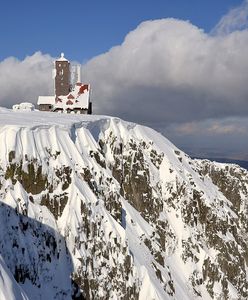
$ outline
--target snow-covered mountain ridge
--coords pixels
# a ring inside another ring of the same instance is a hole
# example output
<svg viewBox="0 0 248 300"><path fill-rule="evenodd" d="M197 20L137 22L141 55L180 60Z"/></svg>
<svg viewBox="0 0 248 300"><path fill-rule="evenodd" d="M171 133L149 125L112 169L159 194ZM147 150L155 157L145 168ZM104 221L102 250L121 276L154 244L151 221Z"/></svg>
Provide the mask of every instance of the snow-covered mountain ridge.
<svg viewBox="0 0 248 300"><path fill-rule="evenodd" d="M236 165L213 163L206 160L193 160L152 129L110 117L32 112L16 112L0 108L0 299L246 299L248 286L248 219L248 172Z"/></svg>

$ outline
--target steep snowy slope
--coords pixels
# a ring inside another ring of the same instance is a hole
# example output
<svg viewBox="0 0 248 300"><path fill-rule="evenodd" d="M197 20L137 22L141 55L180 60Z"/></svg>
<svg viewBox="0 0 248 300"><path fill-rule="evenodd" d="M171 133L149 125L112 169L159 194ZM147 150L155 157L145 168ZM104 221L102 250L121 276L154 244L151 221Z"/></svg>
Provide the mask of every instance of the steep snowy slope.
<svg viewBox="0 0 248 300"><path fill-rule="evenodd" d="M7 299L11 300L18 299L24 299L22 300L28 299L24 292L16 282L13 276L10 272L8 268L5 264L1 256L0 257L0 299Z"/></svg>
<svg viewBox="0 0 248 300"><path fill-rule="evenodd" d="M6 295L12 295L12 299L246 299L248 286L248 219L248 172L238 166L191 159L154 130L114 118L98 116L82 116L35 112L14 112L0 108L0 285L3 299L9 299Z"/></svg>

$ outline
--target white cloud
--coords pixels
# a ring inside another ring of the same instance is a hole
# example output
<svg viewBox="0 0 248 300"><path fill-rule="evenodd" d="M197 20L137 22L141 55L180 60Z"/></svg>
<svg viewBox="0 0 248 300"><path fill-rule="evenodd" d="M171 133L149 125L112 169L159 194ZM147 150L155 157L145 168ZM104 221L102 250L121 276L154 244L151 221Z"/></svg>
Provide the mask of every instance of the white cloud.
<svg viewBox="0 0 248 300"><path fill-rule="evenodd" d="M13 57L10 57L1 62L0 63L0 106L10 107L14 104L26 101L32 102L36 104L38 96L41 95L49 95L53 90L52 74L53 60L49 55L44 55L38 52L33 55L26 57L22 62Z"/></svg>
<svg viewBox="0 0 248 300"><path fill-rule="evenodd" d="M113 48L108 52L93 59L84 66L84 76L92 83L93 89L94 106L97 113L118 115L126 119L142 122L156 126L172 122L189 122L203 119L236 115L248 115L248 57L246 52L248 45L248 31L236 32L223 37L214 37L207 34L198 28L187 22L173 19L161 19L163 20L148 21L143 23L127 35L122 45Z"/></svg>
<svg viewBox="0 0 248 300"><path fill-rule="evenodd" d="M212 32L213 34L220 35L225 35L237 30L241 30L247 28L248 26L248 0L245 0L241 5L232 9L225 15L224 15L215 27Z"/></svg>

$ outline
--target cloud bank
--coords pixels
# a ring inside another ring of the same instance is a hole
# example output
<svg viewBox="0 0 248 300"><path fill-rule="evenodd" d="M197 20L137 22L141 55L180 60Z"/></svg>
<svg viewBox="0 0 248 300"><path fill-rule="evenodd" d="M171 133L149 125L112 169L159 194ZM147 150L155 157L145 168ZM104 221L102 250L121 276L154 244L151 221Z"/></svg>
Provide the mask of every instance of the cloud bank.
<svg viewBox="0 0 248 300"><path fill-rule="evenodd" d="M227 117L229 118L215 119L199 120L201 121L181 123L182 124L174 123L169 125L164 129L160 129L165 131L165 135L170 139L174 141L175 144L179 145L187 152L195 156L205 157L237 159L244 160L248 160L248 155L247 151L248 145L248 118L243 118Z"/></svg>
<svg viewBox="0 0 248 300"><path fill-rule="evenodd" d="M97 102L96 112L118 115L126 119L136 120L140 122L148 122L152 124L197 121L210 118L218 118L232 116L246 116L248 112L248 57L246 52L248 44L248 31L235 32L223 37L208 35L198 28L187 22L173 19L165 19L161 20L149 21L143 23L127 35L122 45L113 48L108 52L95 58L87 63L84 68L85 77L91 82L94 89L93 95Z"/></svg>
<svg viewBox="0 0 248 300"><path fill-rule="evenodd" d="M21 61L13 57L10 57L0 62L0 106L11 107L13 104L23 102L31 102L35 104L39 95L50 95L53 91L52 73L53 63L53 59L48 55L44 55L40 52L38 52L33 55L27 57Z"/></svg>

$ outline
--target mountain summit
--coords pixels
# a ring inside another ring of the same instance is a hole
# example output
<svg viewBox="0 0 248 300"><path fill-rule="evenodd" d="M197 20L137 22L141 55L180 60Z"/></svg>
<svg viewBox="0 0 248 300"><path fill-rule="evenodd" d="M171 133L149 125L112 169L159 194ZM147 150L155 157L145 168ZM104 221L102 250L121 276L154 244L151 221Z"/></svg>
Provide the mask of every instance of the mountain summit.
<svg viewBox="0 0 248 300"><path fill-rule="evenodd" d="M237 165L216 163L205 160L193 160L157 132L149 128L110 117L83 115L69 115L40 112L16 112L0 107L0 299L152 299L248 299L248 172Z"/></svg>

